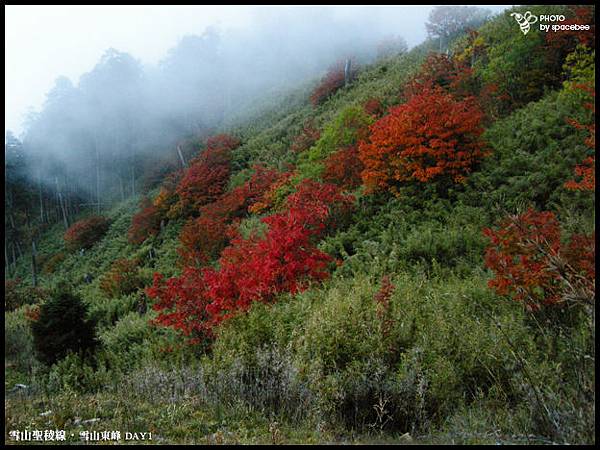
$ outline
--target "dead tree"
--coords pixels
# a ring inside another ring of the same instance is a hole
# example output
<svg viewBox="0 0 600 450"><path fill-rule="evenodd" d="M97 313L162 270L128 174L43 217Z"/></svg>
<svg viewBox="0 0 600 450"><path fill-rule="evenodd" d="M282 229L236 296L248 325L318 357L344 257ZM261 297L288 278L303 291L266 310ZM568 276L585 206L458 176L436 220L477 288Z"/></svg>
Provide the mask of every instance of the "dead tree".
<svg viewBox="0 0 600 450"><path fill-rule="evenodd" d="M351 59L347 59L345 65L344 70L344 74L345 86L346 86L350 83L351 73Z"/></svg>

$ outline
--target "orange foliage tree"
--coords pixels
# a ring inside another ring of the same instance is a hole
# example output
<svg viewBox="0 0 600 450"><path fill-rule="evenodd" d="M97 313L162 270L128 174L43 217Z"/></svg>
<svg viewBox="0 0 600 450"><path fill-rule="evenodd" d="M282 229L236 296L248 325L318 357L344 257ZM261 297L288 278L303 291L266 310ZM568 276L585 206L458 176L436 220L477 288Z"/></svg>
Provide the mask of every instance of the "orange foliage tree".
<svg viewBox="0 0 600 450"><path fill-rule="evenodd" d="M360 186L362 182L361 175L363 168L363 164L359 157L358 147L355 144L341 149L331 154L324 162L325 168L322 177L325 182L335 184L345 189L351 190Z"/></svg>
<svg viewBox="0 0 600 450"><path fill-rule="evenodd" d="M408 102L391 109L388 114L370 127L370 136L368 141L359 143L359 155L365 167L362 173L363 182L369 190L384 189L395 190L398 183L415 180L421 182L428 182L443 177L448 177L455 182L462 182L475 165L487 154L483 143L480 138L482 131L481 122L483 114L473 98L469 97L459 100L436 85L412 96Z"/></svg>
<svg viewBox="0 0 600 450"><path fill-rule="evenodd" d="M166 218L170 210L177 201L178 200L176 190L177 187L183 174L183 171L177 171L169 174L165 177L160 187L160 191L153 201L153 204L157 209L162 218Z"/></svg>

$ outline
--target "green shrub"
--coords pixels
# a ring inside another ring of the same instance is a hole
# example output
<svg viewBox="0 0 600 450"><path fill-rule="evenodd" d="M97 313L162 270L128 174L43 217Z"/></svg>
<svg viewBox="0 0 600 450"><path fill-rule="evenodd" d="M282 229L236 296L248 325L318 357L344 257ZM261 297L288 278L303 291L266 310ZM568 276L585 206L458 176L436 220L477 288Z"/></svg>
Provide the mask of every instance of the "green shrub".
<svg viewBox="0 0 600 450"><path fill-rule="evenodd" d="M489 219L487 214L479 208L453 203L446 199L415 200L413 196L390 200L381 206L373 195L361 199L351 226L327 239L319 247L331 255L344 260L344 264L336 270L339 274L351 275L366 272L379 275L401 271L417 272L439 268L465 274L480 266L486 242L480 231L487 223Z"/></svg>
<svg viewBox="0 0 600 450"><path fill-rule="evenodd" d="M102 295L98 295L96 291L88 297L88 312L89 316L98 326L105 327L114 325L119 319L131 312L143 312L147 309L146 296L142 291L138 291L131 294L118 297L106 297ZM90 290L93 292L93 288Z"/></svg>
<svg viewBox="0 0 600 450"><path fill-rule="evenodd" d="M104 348L115 354L123 354L130 350L131 346L142 344L152 334L152 330L149 324L149 320L147 316L143 316L132 312L122 317L114 326L102 330L99 334L99 339Z"/></svg>
<svg viewBox="0 0 600 450"><path fill-rule="evenodd" d="M324 287L307 291L271 306L259 305L223 326L214 345L212 363L215 377L225 377L235 388L236 395L267 412L282 411L283 399L302 406L304 418L364 431L390 429L412 433L439 425L461 405L468 405L481 399L502 404L519 402L524 374L520 356L514 356L513 346L519 349L532 367L542 367L545 356L543 348L537 348L530 330L518 305L500 299L488 289L485 277L475 274L466 279L449 276L431 279L419 274L399 274L392 279L394 286L384 324L375 296L380 284L363 275L355 275L353 279L338 278ZM264 390L267 385L271 387L270 395Z"/></svg>
<svg viewBox="0 0 600 450"><path fill-rule="evenodd" d="M9 312L5 312L5 357L8 364L14 364L17 370L30 370L35 364L33 356L33 338L28 320L24 314L24 308Z"/></svg>
<svg viewBox="0 0 600 450"><path fill-rule="evenodd" d="M150 326L148 317L134 312L125 315L114 324L116 325L102 329L98 332L98 336L106 355L106 359L112 368L122 370L137 366L152 352L151 343L152 338L157 337Z"/></svg>
<svg viewBox="0 0 600 450"><path fill-rule="evenodd" d="M573 167L587 156L587 149L584 143L585 135L569 124L569 119L581 120L582 114L587 114L583 108L574 104L556 92L550 94L540 101L528 105L505 119L497 121L485 132L484 137L494 149L492 155L483 162L481 170L471 175L465 196L470 204L492 208L498 205L512 212L522 205L532 204L539 210L550 210L553 204L560 204L566 191L564 183L573 178Z"/></svg>
<svg viewBox="0 0 600 450"><path fill-rule="evenodd" d="M106 366L91 363L89 359L82 355L69 352L65 357L57 361L51 368L47 376L47 389L50 393L69 392L78 392L80 393L101 391L113 381L113 374L107 371Z"/></svg>
<svg viewBox="0 0 600 450"><path fill-rule="evenodd" d="M308 150L300 154L299 161L299 168L300 178L319 178L323 169L323 161L332 153L344 147L357 144L361 139L365 139L368 133L368 127L374 122L374 118L365 112L363 106L347 106L337 115L334 120L325 126L321 135L317 142Z"/></svg>
<svg viewBox="0 0 600 450"><path fill-rule="evenodd" d="M50 365L65 356L70 351L77 352L93 348L95 344L95 335L94 324L86 319L87 311L81 299L68 291L58 291L47 302L41 305L39 319L31 323L31 328L33 336L35 349L39 359L46 364Z"/></svg>
<svg viewBox="0 0 600 450"><path fill-rule="evenodd" d="M564 84L567 90L576 90L578 84L587 83L594 85L595 77L595 50L591 49L584 45L579 44L572 53L569 54L565 59L565 63L563 67L566 76L566 80Z"/></svg>

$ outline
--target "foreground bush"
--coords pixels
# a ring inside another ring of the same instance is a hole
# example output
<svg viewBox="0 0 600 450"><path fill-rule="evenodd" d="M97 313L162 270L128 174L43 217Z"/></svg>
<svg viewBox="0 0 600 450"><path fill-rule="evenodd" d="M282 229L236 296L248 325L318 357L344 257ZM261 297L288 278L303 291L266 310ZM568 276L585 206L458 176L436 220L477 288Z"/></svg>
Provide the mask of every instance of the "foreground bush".
<svg viewBox="0 0 600 450"><path fill-rule="evenodd" d="M227 379L244 401L268 414L277 411L296 420L302 418L362 431L396 430L401 433L429 430L439 424L462 404L470 404L481 396L496 402L514 399L519 389L519 360L510 352L510 344L532 353L530 363L543 354L534 353L534 345L519 310L506 301L499 306L496 297L487 290L483 276L466 280L457 278L429 280L417 277L401 275L391 279L374 280L361 275L354 279L336 279L324 287L318 287L283 299L274 306L253 305L248 314L235 317L221 327L213 351L213 360L222 379ZM496 323L483 309L493 307ZM502 333L510 337L509 345ZM225 389L223 398L230 398ZM272 387L267 393L262 387Z"/></svg>

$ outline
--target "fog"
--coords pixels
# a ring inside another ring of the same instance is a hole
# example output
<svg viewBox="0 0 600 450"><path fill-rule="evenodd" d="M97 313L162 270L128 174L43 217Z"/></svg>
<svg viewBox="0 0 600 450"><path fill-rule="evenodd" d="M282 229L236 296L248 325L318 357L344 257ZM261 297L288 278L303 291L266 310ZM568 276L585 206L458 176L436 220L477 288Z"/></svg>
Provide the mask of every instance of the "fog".
<svg viewBox="0 0 600 450"><path fill-rule="evenodd" d="M7 6L5 10L6 86L5 127L18 135L28 153L36 162L32 177L45 184L59 184L58 178L90 194L112 187L123 195L136 192L136 180L140 159L170 151L174 143L183 138L202 135L216 128L243 105L250 104L274 91L292 88L322 76L330 65L340 59L352 57L361 63L367 63L377 56L378 44L387 38L411 48L426 39L425 23L432 7L198 7L187 6L75 7ZM493 13L504 7L486 6Z"/></svg>

